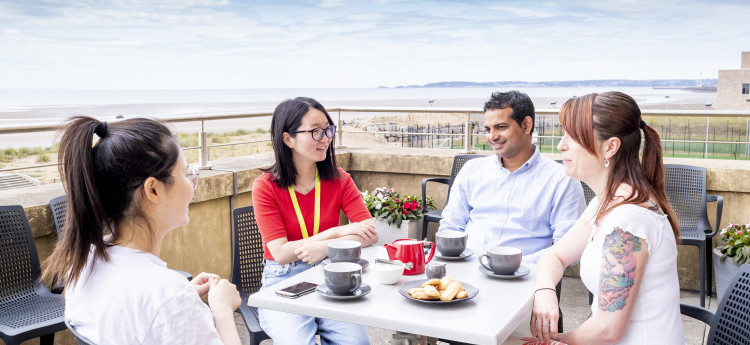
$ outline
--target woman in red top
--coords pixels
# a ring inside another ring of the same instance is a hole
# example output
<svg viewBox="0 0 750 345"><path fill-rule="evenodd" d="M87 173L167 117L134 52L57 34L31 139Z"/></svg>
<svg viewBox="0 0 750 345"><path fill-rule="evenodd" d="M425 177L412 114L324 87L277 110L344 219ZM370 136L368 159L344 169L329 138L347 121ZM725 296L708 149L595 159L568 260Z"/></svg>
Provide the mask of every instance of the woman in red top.
<svg viewBox="0 0 750 345"><path fill-rule="evenodd" d="M328 243L334 240L345 239L358 241L365 247L377 242L377 233L370 214L350 176L336 165L333 141L336 128L324 107L313 99L300 97L292 100L286 100L277 106L272 117L271 132L275 163L254 181L252 193L255 214L264 245L265 264L262 281L264 288L306 270L327 257ZM263 309L259 309L260 325L276 344L315 344L315 334L319 332L322 344L370 344L365 327L342 322ZM339 215L342 209L351 223L339 227Z"/></svg>

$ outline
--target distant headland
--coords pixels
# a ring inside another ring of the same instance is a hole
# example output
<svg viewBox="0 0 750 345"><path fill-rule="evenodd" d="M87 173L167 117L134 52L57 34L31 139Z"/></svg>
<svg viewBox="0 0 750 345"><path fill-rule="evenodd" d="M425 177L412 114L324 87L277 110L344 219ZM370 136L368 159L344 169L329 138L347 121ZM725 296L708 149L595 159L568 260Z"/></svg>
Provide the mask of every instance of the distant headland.
<svg viewBox="0 0 750 345"><path fill-rule="evenodd" d="M715 92L718 79L665 79L643 80L609 79L601 80L583 80L561 81L541 81L537 82L517 81L479 82L461 81L447 81L416 85L397 86L393 88L465 88L480 87L484 88L535 87L639 87L672 88L681 89L692 91ZM380 86L380 88L391 88L386 86Z"/></svg>

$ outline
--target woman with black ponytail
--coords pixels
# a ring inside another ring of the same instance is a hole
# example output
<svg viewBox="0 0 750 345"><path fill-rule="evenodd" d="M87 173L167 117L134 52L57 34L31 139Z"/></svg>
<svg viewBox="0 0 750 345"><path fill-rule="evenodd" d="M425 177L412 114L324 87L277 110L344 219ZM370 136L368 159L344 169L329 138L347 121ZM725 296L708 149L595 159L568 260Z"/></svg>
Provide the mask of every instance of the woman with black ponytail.
<svg viewBox="0 0 750 345"><path fill-rule="evenodd" d="M65 298L66 306L65 319L83 336L97 344L240 344L232 313L242 303L235 286L214 274L202 273L189 282L180 274L168 269L159 256L163 239L170 230L188 225L188 207L198 183L198 173L189 167L175 138L164 124L151 119L130 119L109 124L89 117L80 116L69 119L61 138L59 155L60 169L68 201L65 225L55 249L48 261L45 276L60 276L66 279ZM201 296L208 294L208 307L201 300Z"/></svg>
<svg viewBox="0 0 750 345"><path fill-rule="evenodd" d="M606 92L601 94L591 94L568 100L560 109L559 120L566 133L558 145L567 174L588 184L596 195L575 225L540 261L537 270L531 325L532 334L545 340L558 340L567 344L685 344L680 315L679 285L676 266L678 230L677 220L666 199L661 147L658 133L644 122L636 102L628 95L618 92ZM595 298L591 307L593 315L578 328L568 333L557 333L558 307L555 288L565 268L580 259L581 279ZM642 158L638 156L641 147L641 130L644 138Z"/></svg>

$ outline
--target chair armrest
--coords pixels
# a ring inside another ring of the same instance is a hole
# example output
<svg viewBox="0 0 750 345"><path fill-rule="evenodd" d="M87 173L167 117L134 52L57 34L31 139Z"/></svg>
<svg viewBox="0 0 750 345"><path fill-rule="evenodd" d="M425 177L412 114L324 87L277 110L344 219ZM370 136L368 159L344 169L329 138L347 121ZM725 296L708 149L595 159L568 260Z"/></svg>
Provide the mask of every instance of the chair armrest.
<svg viewBox="0 0 750 345"><path fill-rule="evenodd" d="M433 182L440 183L448 185L450 183L450 179L448 178L427 178L422 180L422 208L423 212L427 212L426 205L426 184L429 182Z"/></svg>
<svg viewBox="0 0 750 345"><path fill-rule="evenodd" d="M714 319L715 315L713 312L705 308L693 305L682 303L680 303L680 310L681 314L685 315L692 318L699 320L707 324L707 325L711 325L711 321Z"/></svg>
<svg viewBox="0 0 750 345"><path fill-rule="evenodd" d="M717 234L720 228L721 220L723 209L723 197L716 195L706 195L706 202L717 202L716 209L716 215L715 228L710 234L706 234L708 238L711 238Z"/></svg>

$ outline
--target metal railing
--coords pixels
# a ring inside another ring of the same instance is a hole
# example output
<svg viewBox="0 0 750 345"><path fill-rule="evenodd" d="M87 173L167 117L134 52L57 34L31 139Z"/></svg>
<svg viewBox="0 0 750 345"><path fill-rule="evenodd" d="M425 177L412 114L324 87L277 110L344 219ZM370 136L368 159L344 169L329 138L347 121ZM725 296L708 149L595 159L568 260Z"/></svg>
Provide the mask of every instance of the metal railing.
<svg viewBox="0 0 750 345"><path fill-rule="evenodd" d="M704 158L707 158L708 144L732 144L745 145L745 154L750 155L750 111L685 110L642 110L642 117L664 116L667 122L670 117L706 118L706 140L685 140L665 139L661 142L685 143L689 144L696 143L705 145ZM474 137L485 137L473 128L473 123L470 119L471 115L480 115L484 113L481 109L469 108L377 107L346 107L326 108L330 115L337 115L338 132L337 147L345 147L343 134L352 132L343 130L342 114L351 113L389 113L420 114L459 114L467 116L467 121L464 125L464 133L460 134L442 133L409 133L409 135L465 137L463 152L472 152ZM159 119L165 122L172 123L200 122L200 128L198 146L183 147L183 151L197 149L199 153L199 162L201 169L210 169L209 158L209 149L215 147L229 146L271 141L267 139L215 144L207 144L206 121L241 119L273 116L273 111L260 111L240 114L231 114L175 117ZM709 139L708 131L711 118L746 118L745 141L713 141ZM56 124L37 124L35 125L25 125L0 127L0 135L9 134L60 131L64 125ZM26 166L0 169L1 172L56 166L56 162ZM544 116L557 116L559 110L552 108L536 109L537 119ZM555 135L555 126L552 126L553 136L535 136L541 139L552 139L553 145L556 139L560 139L563 135ZM387 133L404 134L400 132L393 132L379 131L372 134L383 134Z"/></svg>

